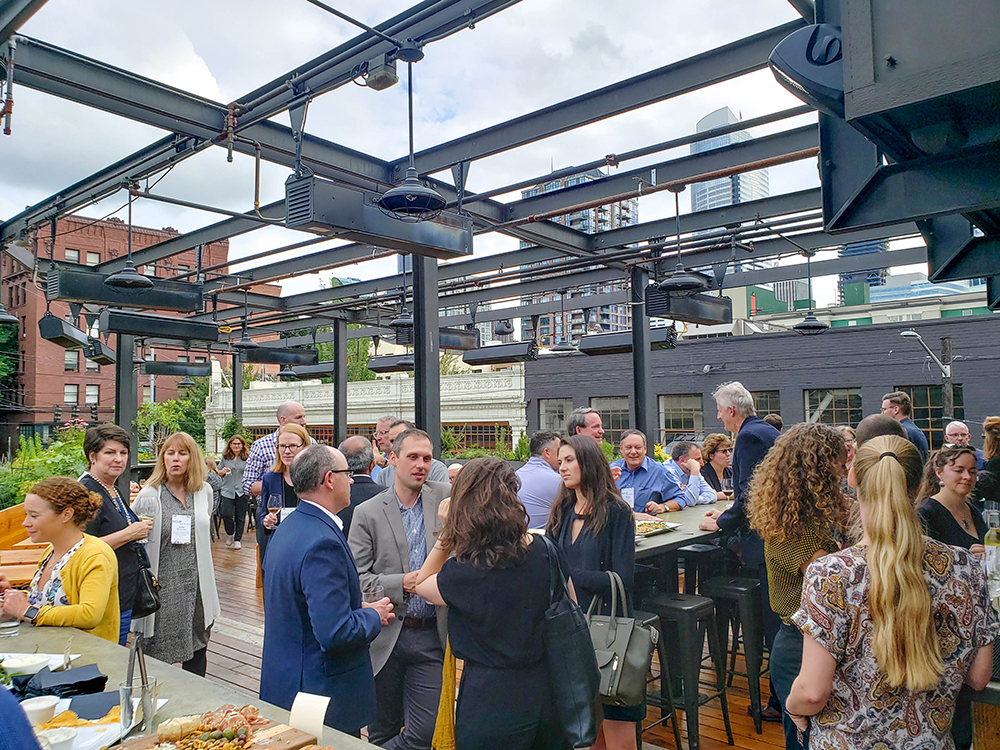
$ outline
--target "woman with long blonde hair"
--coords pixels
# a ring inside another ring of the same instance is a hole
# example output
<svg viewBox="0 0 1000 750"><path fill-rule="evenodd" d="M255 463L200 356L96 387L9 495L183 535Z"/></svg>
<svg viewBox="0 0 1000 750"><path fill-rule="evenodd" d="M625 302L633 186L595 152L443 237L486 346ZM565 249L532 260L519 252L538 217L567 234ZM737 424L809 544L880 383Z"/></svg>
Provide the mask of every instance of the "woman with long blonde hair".
<svg viewBox="0 0 1000 750"><path fill-rule="evenodd" d="M770 607L782 621L770 652L771 683L779 701L784 704L800 666L802 650L802 634L790 621L799 606L805 570L813 560L838 550L846 532L849 514L847 501L841 490L841 481L846 475L847 448L841 432L834 427L816 423L801 423L793 426L779 437L758 466L751 481L747 513L751 528L763 538ZM787 749L794 750L802 746L795 726L787 715L782 715Z"/></svg>
<svg viewBox="0 0 1000 750"><path fill-rule="evenodd" d="M210 525L213 505L213 490L206 481L207 469L201 449L193 438L185 432L177 432L168 437L159 451L155 467L148 481L132 503L132 509L138 516L151 518L153 526L146 549L152 571L160 584L161 607L157 612L142 620L140 628L145 636L144 649L147 654L168 663L179 663L186 670L204 677L207 667L207 648L212 625L221 612L212 558Z"/></svg>
<svg viewBox="0 0 1000 750"><path fill-rule="evenodd" d="M987 593L983 569L969 551L947 546L925 536L913 502L923 473L920 455L907 439L881 435L862 444L852 465L857 482L863 536L860 543L814 562L807 570L800 608L791 619L804 633L802 666L785 706L800 729L810 725L810 749L890 747L899 750L933 747L953 748L950 731L952 709L963 680L978 690L991 678L993 642L1000 627Z"/></svg>

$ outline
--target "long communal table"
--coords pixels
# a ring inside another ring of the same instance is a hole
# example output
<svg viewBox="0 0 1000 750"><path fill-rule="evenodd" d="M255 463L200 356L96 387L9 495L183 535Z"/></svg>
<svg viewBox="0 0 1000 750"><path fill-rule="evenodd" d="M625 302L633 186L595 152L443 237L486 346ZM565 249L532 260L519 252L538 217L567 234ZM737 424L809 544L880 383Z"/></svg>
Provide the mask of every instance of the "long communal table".
<svg viewBox="0 0 1000 750"><path fill-rule="evenodd" d="M678 529L636 541L636 559L641 560L672 552L688 544L704 542L719 532L699 530L698 525L707 512L714 509L724 509L730 506L727 502L718 504L700 505L686 508L679 511L660 514L658 518L668 522L682 524Z"/></svg>
<svg viewBox="0 0 1000 750"><path fill-rule="evenodd" d="M160 687L159 697L168 701L156 714L156 725L170 718L204 713L226 703L256 706L264 717L283 724L288 724L289 711L254 698L150 657L146 657L147 671L150 677L155 677ZM22 623L17 637L0 639L0 647L5 652L22 653L63 653L70 639L69 650L82 655L74 662L74 667L94 663L108 678L106 690L116 690L119 684L125 680L128 660L128 649L75 629L51 627L35 627ZM371 750L372 745L326 726L318 744L338 750Z"/></svg>

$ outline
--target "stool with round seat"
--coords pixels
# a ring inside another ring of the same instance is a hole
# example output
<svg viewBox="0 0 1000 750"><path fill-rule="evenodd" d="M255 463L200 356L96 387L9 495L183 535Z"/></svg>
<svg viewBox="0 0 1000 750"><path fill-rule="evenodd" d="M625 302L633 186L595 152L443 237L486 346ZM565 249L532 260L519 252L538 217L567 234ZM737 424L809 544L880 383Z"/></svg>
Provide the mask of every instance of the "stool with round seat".
<svg viewBox="0 0 1000 750"><path fill-rule="evenodd" d="M679 558L684 562L684 593L691 595L698 593L697 583L702 580L706 580L726 573L724 551L716 545L696 543L680 547L677 551Z"/></svg>
<svg viewBox="0 0 1000 750"><path fill-rule="evenodd" d="M661 718L656 722L644 728L650 729L669 720L672 724L676 747L680 750L681 744L681 738L676 710L671 688L672 680L666 653L666 643L659 617L654 614L633 609L633 616L637 622L645 626L654 628L659 632L660 636L657 641L657 655L660 667L660 695L652 694L647 695L647 701L659 707L661 712ZM637 723L637 747L642 748L641 734L644 730L641 721ZM648 681L652 682L656 678L652 678Z"/></svg>
<svg viewBox="0 0 1000 750"><path fill-rule="evenodd" d="M658 594L644 601L642 607L660 618L663 636L669 631L676 636L669 639L674 648L674 656L679 662L679 669L683 694L682 708L686 716L689 750L697 750L699 746L698 713L699 706L719 698L729 745L734 744L727 703L725 677L725 658L720 645L715 616L715 606L712 600L704 597L684 594ZM715 691L703 697L699 693L699 679L702 662L702 652L706 636L715 673Z"/></svg>
<svg viewBox="0 0 1000 750"><path fill-rule="evenodd" d="M731 687L734 674L747 677L750 696L750 708L757 734L762 734L762 712L760 681L763 659L762 604L760 581L756 579L732 576L721 576L701 582L700 593L715 602L717 614L717 625L720 641L728 650L727 684ZM746 669L745 673L737 672L735 668L737 654L742 640ZM730 642L728 630L733 634Z"/></svg>

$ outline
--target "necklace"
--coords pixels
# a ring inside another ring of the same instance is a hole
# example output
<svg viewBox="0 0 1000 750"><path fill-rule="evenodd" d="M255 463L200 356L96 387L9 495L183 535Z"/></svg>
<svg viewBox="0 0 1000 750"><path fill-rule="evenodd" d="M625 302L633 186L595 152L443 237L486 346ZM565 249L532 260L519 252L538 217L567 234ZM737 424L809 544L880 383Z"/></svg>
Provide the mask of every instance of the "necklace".
<svg viewBox="0 0 1000 750"><path fill-rule="evenodd" d="M119 498L117 490L113 485L109 485L105 483L100 479L91 473L89 472L85 472L86 475L91 477L96 481L106 490L110 497L115 498Z"/></svg>

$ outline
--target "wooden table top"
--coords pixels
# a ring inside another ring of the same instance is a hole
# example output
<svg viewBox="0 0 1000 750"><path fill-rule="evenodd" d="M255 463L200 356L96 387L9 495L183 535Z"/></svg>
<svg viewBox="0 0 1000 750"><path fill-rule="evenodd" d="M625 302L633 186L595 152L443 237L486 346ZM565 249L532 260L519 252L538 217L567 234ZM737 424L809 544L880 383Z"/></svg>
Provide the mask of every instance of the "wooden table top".
<svg viewBox="0 0 1000 750"><path fill-rule="evenodd" d="M11 585L16 587L20 587L29 585L38 567L37 563L33 564L26 564L0 565L0 574L6 576Z"/></svg>
<svg viewBox="0 0 1000 750"><path fill-rule="evenodd" d="M4 550L0 550L0 565L23 564L33 564L37 565L42 559L44 552L44 548L25 548L27 549Z"/></svg>

